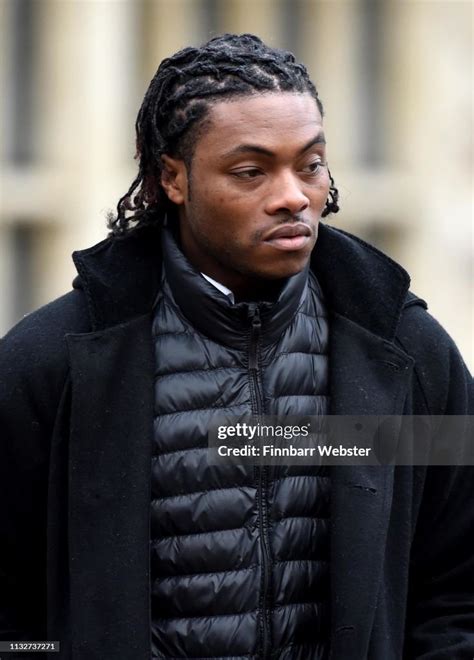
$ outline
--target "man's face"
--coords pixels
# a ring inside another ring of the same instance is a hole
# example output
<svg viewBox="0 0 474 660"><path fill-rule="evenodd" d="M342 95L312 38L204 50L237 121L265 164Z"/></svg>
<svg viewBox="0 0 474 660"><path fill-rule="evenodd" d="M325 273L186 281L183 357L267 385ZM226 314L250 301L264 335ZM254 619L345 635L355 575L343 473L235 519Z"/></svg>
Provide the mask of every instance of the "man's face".
<svg viewBox="0 0 474 660"><path fill-rule="evenodd" d="M329 192L329 177L326 165L322 119L315 100L308 94L280 92L243 97L214 104L209 111L210 122L196 143L190 173L182 161L163 157L166 169L161 181L169 197L178 207L182 249L195 267L237 292L245 292L267 280L286 278L304 269L316 241L318 224Z"/></svg>

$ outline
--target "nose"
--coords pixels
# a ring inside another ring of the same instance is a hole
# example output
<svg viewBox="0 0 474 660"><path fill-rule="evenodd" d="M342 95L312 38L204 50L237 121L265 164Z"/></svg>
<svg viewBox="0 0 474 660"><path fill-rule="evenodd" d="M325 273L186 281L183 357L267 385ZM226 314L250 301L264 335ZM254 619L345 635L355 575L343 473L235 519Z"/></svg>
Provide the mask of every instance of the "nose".
<svg viewBox="0 0 474 660"><path fill-rule="evenodd" d="M302 212L310 205L310 201L302 189L302 182L292 173L288 172L281 176L274 179L271 191L268 197L265 210L270 215L281 213L295 215Z"/></svg>

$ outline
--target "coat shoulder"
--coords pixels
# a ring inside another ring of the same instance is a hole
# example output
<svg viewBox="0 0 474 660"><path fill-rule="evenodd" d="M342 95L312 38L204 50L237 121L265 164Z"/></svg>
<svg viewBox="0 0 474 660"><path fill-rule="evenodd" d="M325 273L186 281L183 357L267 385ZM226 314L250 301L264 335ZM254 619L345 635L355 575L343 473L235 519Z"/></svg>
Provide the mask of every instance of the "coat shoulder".
<svg viewBox="0 0 474 660"><path fill-rule="evenodd" d="M73 290L36 310L28 314L11 329L0 341L0 357L3 363L5 359L8 364L11 360L17 369L24 358L28 358L30 369L37 363L43 363L60 359L66 349L64 338L65 334L87 332L90 328L86 303L82 290L78 289Z"/></svg>
<svg viewBox="0 0 474 660"><path fill-rule="evenodd" d="M68 372L68 357L65 336L69 333L78 333L90 331L86 302L82 290L75 289L70 292L29 314L13 327L0 341L0 407L2 414L10 414L25 415L25 410L34 411L45 421L49 422L61 395Z"/></svg>
<svg viewBox="0 0 474 660"><path fill-rule="evenodd" d="M396 334L395 341L404 351L414 359L415 378L423 398L427 414L437 415L450 414L473 414L473 380L453 339L441 325L428 311L426 302L409 292L405 300Z"/></svg>

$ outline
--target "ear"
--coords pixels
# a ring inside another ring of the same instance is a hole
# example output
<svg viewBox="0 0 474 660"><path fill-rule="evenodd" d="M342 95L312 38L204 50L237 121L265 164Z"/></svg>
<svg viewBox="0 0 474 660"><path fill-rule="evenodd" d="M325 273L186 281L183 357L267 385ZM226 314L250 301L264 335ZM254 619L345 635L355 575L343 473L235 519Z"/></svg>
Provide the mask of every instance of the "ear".
<svg viewBox="0 0 474 660"><path fill-rule="evenodd" d="M184 204L184 202L187 198L187 171L183 160L173 158L167 155L162 155L161 159L163 164L161 179L161 184L170 201L179 206Z"/></svg>

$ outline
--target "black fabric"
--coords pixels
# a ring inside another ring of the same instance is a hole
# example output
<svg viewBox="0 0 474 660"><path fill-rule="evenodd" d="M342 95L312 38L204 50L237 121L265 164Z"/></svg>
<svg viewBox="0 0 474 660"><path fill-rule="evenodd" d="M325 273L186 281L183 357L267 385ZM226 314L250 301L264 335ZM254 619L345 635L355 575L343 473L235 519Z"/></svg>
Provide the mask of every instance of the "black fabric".
<svg viewBox="0 0 474 660"><path fill-rule="evenodd" d="M61 654L51 654L52 660L150 660L150 576L149 572L150 478L153 438L153 379L152 305L158 293L162 264L159 231L150 229L119 240L109 239L74 256L81 278L76 280L74 291L26 317L0 341L0 639L61 639ZM331 594L331 660L450 660L474 655L474 518L473 469L469 467L346 467L331 470L330 586ZM380 253L336 229L321 225L311 264L324 290L330 316L329 373L330 414L473 414L473 382L451 338L407 291L408 277L404 270Z"/></svg>
<svg viewBox="0 0 474 660"><path fill-rule="evenodd" d="M175 300L182 312L196 329L218 342L234 349L246 350L248 344L249 326L249 306L245 303L232 305L226 296L220 292L199 273L184 259L171 231L168 229L163 232L163 259L167 277ZM291 321L300 305L302 299L306 294L309 264L299 273L285 281L276 301L260 301L259 306L262 325L260 343L266 346L275 342Z"/></svg>
<svg viewBox="0 0 474 660"><path fill-rule="evenodd" d="M249 303L233 304L189 264L167 229L163 238L164 278L156 304L153 325L156 369L151 521L152 640L153 658L233 657L240 660L263 658L263 619L269 630L266 658L320 660L329 656L329 524L330 478L316 466L272 466L265 484L260 481L262 468L246 465L210 465L207 459L207 428L220 415L240 416L253 414L249 356ZM263 389L265 414L305 416L328 413L328 322L319 284L306 270L288 280L274 303L262 303L262 327L258 345L260 385ZM268 542L269 558L265 556L263 542Z"/></svg>

